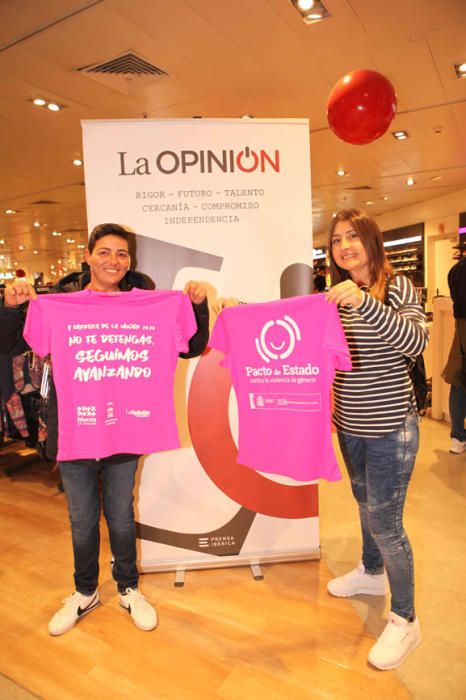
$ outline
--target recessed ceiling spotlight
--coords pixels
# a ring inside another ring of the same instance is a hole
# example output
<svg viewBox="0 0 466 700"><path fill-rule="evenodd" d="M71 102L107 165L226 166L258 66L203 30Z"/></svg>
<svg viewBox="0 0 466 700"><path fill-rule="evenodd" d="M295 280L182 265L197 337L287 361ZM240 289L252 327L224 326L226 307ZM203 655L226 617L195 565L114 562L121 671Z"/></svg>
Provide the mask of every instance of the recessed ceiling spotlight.
<svg viewBox="0 0 466 700"><path fill-rule="evenodd" d="M18 247L20 251L23 251L25 248L25 246L23 245L19 245Z"/></svg>
<svg viewBox="0 0 466 700"><path fill-rule="evenodd" d="M18 265L18 262L16 261L15 260L13 264L16 266Z"/></svg>
<svg viewBox="0 0 466 700"><path fill-rule="evenodd" d="M75 239L71 238L69 238L65 241L70 244L75 243Z"/></svg>
<svg viewBox="0 0 466 700"><path fill-rule="evenodd" d="M57 103L54 101L49 101L43 98L38 98L30 99L30 97L27 101L32 103L37 106L45 108L55 112L59 111L65 107L65 105Z"/></svg>
<svg viewBox="0 0 466 700"><path fill-rule="evenodd" d="M78 244L77 247L79 249L85 249L86 246L83 244Z"/></svg>
<svg viewBox="0 0 466 700"><path fill-rule="evenodd" d="M323 19L329 16L328 11L321 0L289 0L292 6L294 6L306 24L310 24Z"/></svg>
<svg viewBox="0 0 466 700"><path fill-rule="evenodd" d="M5 240L4 239L0 239L0 245L4 245L5 244Z"/></svg>
<svg viewBox="0 0 466 700"><path fill-rule="evenodd" d="M348 174L344 169L340 169L336 171L336 175L340 177L342 177Z"/></svg>
<svg viewBox="0 0 466 700"><path fill-rule="evenodd" d="M243 117L241 118L246 119L252 119L254 118L254 114L250 113L247 113L241 116Z"/></svg>
<svg viewBox="0 0 466 700"><path fill-rule="evenodd" d="M54 230L53 232L52 230L52 236L56 236L55 237L63 235L62 234L62 233L58 231Z"/></svg>
<svg viewBox="0 0 466 700"><path fill-rule="evenodd" d="M369 206L374 204L375 203L371 200L367 200L366 202L365 200L365 205L368 205Z"/></svg>
<svg viewBox="0 0 466 700"><path fill-rule="evenodd" d="M332 216L332 218L336 218L337 214L335 213L333 213Z"/></svg>
<svg viewBox="0 0 466 700"><path fill-rule="evenodd" d="M12 209L7 209L6 208L5 213L9 215L17 213L16 212L16 210Z"/></svg>
<svg viewBox="0 0 466 700"><path fill-rule="evenodd" d="M382 200L387 201L389 199L388 195L384 195L383 197L382 195Z"/></svg>
<svg viewBox="0 0 466 700"><path fill-rule="evenodd" d="M466 63L463 63L459 64L455 64L455 68L456 74L458 78L462 78L466 77Z"/></svg>
<svg viewBox="0 0 466 700"><path fill-rule="evenodd" d="M438 181L442 179L442 176L440 175L436 175L438 176L434 176L430 179L433 181Z"/></svg>
<svg viewBox="0 0 466 700"><path fill-rule="evenodd" d="M50 264L50 268L53 269L55 268L55 265L54 264Z"/></svg>
<svg viewBox="0 0 466 700"><path fill-rule="evenodd" d="M408 134L406 131L402 130L398 130L398 131L391 132L395 139L400 140L405 140L408 138Z"/></svg>
<svg viewBox="0 0 466 700"><path fill-rule="evenodd" d="M413 177L409 176L406 181L406 184L409 186L413 186L415 183L415 181Z"/></svg>
<svg viewBox="0 0 466 700"><path fill-rule="evenodd" d="M40 223L39 221L35 221L33 224L34 227L39 228L41 224Z"/></svg>
<svg viewBox="0 0 466 700"><path fill-rule="evenodd" d="M38 250L34 250L33 253L34 254L39 254L39 251Z"/></svg>
<svg viewBox="0 0 466 700"><path fill-rule="evenodd" d="M77 158L72 161L74 165L78 167L83 165L83 161L81 159Z"/></svg>

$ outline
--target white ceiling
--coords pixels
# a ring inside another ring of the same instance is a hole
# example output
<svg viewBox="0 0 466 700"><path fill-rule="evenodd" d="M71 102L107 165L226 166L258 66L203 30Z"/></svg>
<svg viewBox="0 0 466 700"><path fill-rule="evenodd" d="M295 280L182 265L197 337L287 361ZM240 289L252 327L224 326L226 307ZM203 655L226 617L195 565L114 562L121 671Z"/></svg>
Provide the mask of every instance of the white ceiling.
<svg viewBox="0 0 466 700"><path fill-rule="evenodd" d="M329 223L333 211L344 206L364 206L379 215L466 187L466 79L457 80L453 64L466 61L466 0L324 0L331 17L317 24L306 25L288 0L97 0L0 0L0 154L0 239L1 271L8 263L44 272L58 258L71 261L70 268L80 263L82 252L76 246L87 238L82 168L74 167L72 159L81 155L81 119L184 117L239 117L249 112L257 117L310 118L314 236L318 242ZM370 145L352 146L338 139L328 127L325 104L332 86L348 71L367 67L381 72L394 84L398 97L398 113L388 133ZM92 75L76 69L112 59L131 51L165 71L169 76L134 78ZM31 100L38 95L67 106L57 114L33 105ZM397 142L390 133L397 128L409 132L409 140ZM408 174L417 180L414 188L405 186ZM340 179L334 172L343 167L350 175ZM13 216L3 213L7 207L18 211ZM53 229L63 232L61 238L50 235Z"/></svg>

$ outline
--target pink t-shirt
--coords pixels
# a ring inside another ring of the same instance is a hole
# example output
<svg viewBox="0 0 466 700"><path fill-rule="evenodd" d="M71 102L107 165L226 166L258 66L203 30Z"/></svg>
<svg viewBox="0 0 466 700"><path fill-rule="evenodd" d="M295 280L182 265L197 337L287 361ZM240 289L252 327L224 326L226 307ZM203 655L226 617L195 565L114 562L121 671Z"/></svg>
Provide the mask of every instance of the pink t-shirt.
<svg viewBox="0 0 466 700"><path fill-rule="evenodd" d="M179 291L146 291L135 288L129 292L104 293L87 290L78 292L40 296L30 302L23 336L39 356L51 355L58 406L58 460L97 459L120 453L145 454L179 447L179 441L174 408L174 374L179 353L188 351L188 339L198 330L190 299Z"/></svg>
<svg viewBox="0 0 466 700"><path fill-rule="evenodd" d="M289 476L297 480L307 481L322 478L332 481L341 478L331 442L331 409L330 390L336 369L351 370L350 355L336 306L327 302L324 295L295 297L268 303L251 304L225 309L217 319L209 345L226 354L222 365L229 367L238 402L239 426L239 449L237 462L258 470Z"/></svg>

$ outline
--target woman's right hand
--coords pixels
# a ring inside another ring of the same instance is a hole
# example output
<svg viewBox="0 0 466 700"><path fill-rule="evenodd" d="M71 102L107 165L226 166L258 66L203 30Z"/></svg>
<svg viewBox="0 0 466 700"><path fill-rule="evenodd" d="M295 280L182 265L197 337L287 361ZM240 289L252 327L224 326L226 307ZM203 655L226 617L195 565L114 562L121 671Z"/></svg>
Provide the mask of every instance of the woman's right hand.
<svg viewBox="0 0 466 700"><path fill-rule="evenodd" d="M7 286L4 291L4 305L7 307L15 307L36 298L37 296L36 292L33 286L29 284L26 280L15 280L13 283Z"/></svg>
<svg viewBox="0 0 466 700"><path fill-rule="evenodd" d="M219 297L216 301L212 306L213 311L218 315L220 314L222 310L228 307L238 306L240 304L240 300L235 298L230 297L230 298Z"/></svg>

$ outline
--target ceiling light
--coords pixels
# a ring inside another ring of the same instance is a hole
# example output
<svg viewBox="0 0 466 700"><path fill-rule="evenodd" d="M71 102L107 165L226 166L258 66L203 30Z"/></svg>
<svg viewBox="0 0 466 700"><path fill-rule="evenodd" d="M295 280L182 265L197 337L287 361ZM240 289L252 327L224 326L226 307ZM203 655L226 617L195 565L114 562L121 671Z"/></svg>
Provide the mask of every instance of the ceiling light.
<svg viewBox="0 0 466 700"><path fill-rule="evenodd" d="M36 221L33 224L33 226L37 228L40 227L40 222Z"/></svg>
<svg viewBox="0 0 466 700"><path fill-rule="evenodd" d="M413 177L409 176L406 181L406 184L409 186L413 186L415 183L415 181Z"/></svg>
<svg viewBox="0 0 466 700"><path fill-rule="evenodd" d="M0 239L0 245L4 245L5 244L5 240L4 239Z"/></svg>
<svg viewBox="0 0 466 700"><path fill-rule="evenodd" d="M65 241L70 244L71 244L75 243L75 239L69 238Z"/></svg>
<svg viewBox="0 0 466 700"><path fill-rule="evenodd" d="M253 119L254 117L255 116L251 113L247 113L241 116L243 117L241 118L246 119Z"/></svg>
<svg viewBox="0 0 466 700"><path fill-rule="evenodd" d="M79 249L85 249L86 246L83 244L78 244L77 247Z"/></svg>
<svg viewBox="0 0 466 700"><path fill-rule="evenodd" d="M390 198L386 195L384 195L383 197L382 195L382 200L386 201Z"/></svg>
<svg viewBox="0 0 466 700"><path fill-rule="evenodd" d="M332 218L336 218L337 214L335 213L333 213L332 216Z"/></svg>
<svg viewBox="0 0 466 700"><path fill-rule="evenodd" d="M5 212L7 214L15 214L16 212L16 210L12 209L6 209Z"/></svg>
<svg viewBox="0 0 466 700"><path fill-rule="evenodd" d="M422 236L418 235L417 236L407 237L390 241L383 242L384 247L391 247L399 245L405 245L410 243L414 243L422 241Z"/></svg>
<svg viewBox="0 0 466 700"><path fill-rule="evenodd" d="M455 64L455 68L456 74L458 78L462 78L466 77L466 63L463 63L459 64Z"/></svg>
<svg viewBox="0 0 466 700"><path fill-rule="evenodd" d="M336 175L340 177L342 177L348 174L344 169L340 169L336 171Z"/></svg>
<svg viewBox="0 0 466 700"><path fill-rule="evenodd" d="M33 254L37 254L40 252L38 250L34 250L33 253Z"/></svg>
<svg viewBox="0 0 466 700"><path fill-rule="evenodd" d="M55 268L55 265L54 264L50 264L50 268L53 269Z"/></svg>
<svg viewBox="0 0 466 700"><path fill-rule="evenodd" d="M15 260L13 264L16 266L18 265L18 262L16 261Z"/></svg>
<svg viewBox="0 0 466 700"><path fill-rule="evenodd" d="M292 6L294 6L306 24L310 24L323 19L330 15L329 14L326 8L321 0L289 0Z"/></svg>
<svg viewBox="0 0 466 700"><path fill-rule="evenodd" d="M20 245L18 246L19 250L23 251L25 248L25 246L24 245Z"/></svg>
<svg viewBox="0 0 466 700"><path fill-rule="evenodd" d="M32 103L37 106L45 108L55 112L59 111L64 108L65 105L56 103L55 101L49 101L43 98L38 98L30 99L30 97L27 101Z"/></svg>
<svg viewBox="0 0 466 700"><path fill-rule="evenodd" d="M62 234L62 233L58 231L54 230L53 232L52 230L52 236L56 236L55 237L63 235Z"/></svg>
<svg viewBox="0 0 466 700"><path fill-rule="evenodd" d="M391 132L395 139L400 140L405 140L408 138L408 134L406 131L402 130L398 130L398 131Z"/></svg>
<svg viewBox="0 0 466 700"><path fill-rule="evenodd" d="M78 167L83 165L83 161L80 159L77 158L72 161L75 166L79 166Z"/></svg>
<svg viewBox="0 0 466 700"><path fill-rule="evenodd" d="M434 176L430 179L433 181L438 181L442 179L442 176L440 175L436 175L438 176Z"/></svg>
<svg viewBox="0 0 466 700"><path fill-rule="evenodd" d="M366 202L365 200L365 205L372 205L375 203L371 200L367 200Z"/></svg>

